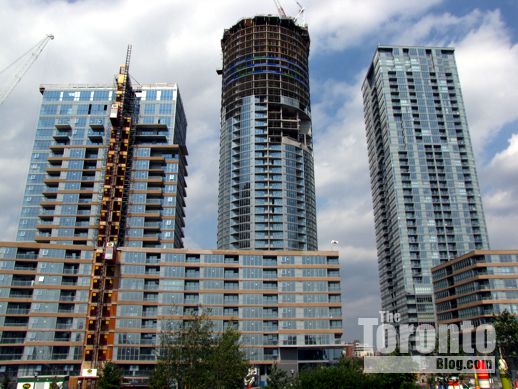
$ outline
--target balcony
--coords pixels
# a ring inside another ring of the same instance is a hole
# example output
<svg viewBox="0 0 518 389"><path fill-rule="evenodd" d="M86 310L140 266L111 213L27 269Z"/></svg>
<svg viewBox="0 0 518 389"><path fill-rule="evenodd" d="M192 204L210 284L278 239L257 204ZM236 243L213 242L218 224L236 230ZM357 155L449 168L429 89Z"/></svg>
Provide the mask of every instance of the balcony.
<svg viewBox="0 0 518 389"><path fill-rule="evenodd" d="M72 278L67 277L63 277L61 284L61 285L66 286L76 286L77 284L77 276L76 278L72 277Z"/></svg>
<svg viewBox="0 0 518 389"><path fill-rule="evenodd" d="M24 315L29 314L30 310L30 308L13 307L13 308L8 307L6 313L7 314L20 315Z"/></svg>
<svg viewBox="0 0 518 389"><path fill-rule="evenodd" d="M136 128L136 132L135 136L137 141L144 142L166 142L168 133L169 133L167 125L163 124L150 124L138 123Z"/></svg>
<svg viewBox="0 0 518 389"><path fill-rule="evenodd" d="M74 274L78 274L79 270L79 268L77 267L66 267L68 265L65 265L65 267L63 270L63 274L69 274L73 275Z"/></svg>
<svg viewBox="0 0 518 389"><path fill-rule="evenodd" d="M144 286L144 290L158 290L159 288L159 282L145 282Z"/></svg>
<svg viewBox="0 0 518 389"><path fill-rule="evenodd" d="M70 359L68 353L52 353L51 358L53 360L66 360Z"/></svg>
<svg viewBox="0 0 518 389"><path fill-rule="evenodd" d="M60 304L58 307L58 313L74 313L74 304Z"/></svg>
<svg viewBox="0 0 518 389"><path fill-rule="evenodd" d="M104 134L104 130L98 131L97 129L95 130L91 129L93 130L88 130L88 131L87 135L91 142L97 143L102 142Z"/></svg>
<svg viewBox="0 0 518 389"><path fill-rule="evenodd" d="M37 264L35 263L29 263L25 264L21 263L16 263L18 264L15 264L14 270L25 271L35 271L37 267Z"/></svg>
<svg viewBox="0 0 518 389"><path fill-rule="evenodd" d="M73 294L61 294L59 298L60 301L65 301L70 302L75 300L75 290Z"/></svg>
<svg viewBox="0 0 518 389"><path fill-rule="evenodd" d="M157 341L156 335L152 337L146 338L147 337L142 337L140 340L140 344L145 345L155 345Z"/></svg>
<svg viewBox="0 0 518 389"><path fill-rule="evenodd" d="M71 337L71 333L69 332L65 332L61 333L55 333L54 340L54 341L59 342L66 342L70 341Z"/></svg>
<svg viewBox="0 0 518 389"><path fill-rule="evenodd" d="M56 329L66 329L64 330L72 329L73 324L72 321L68 321L66 322L60 322L56 323Z"/></svg>
<svg viewBox="0 0 518 389"><path fill-rule="evenodd" d="M26 253L17 253L15 258L18 259L37 259L37 252L30 252Z"/></svg>
<svg viewBox="0 0 518 389"><path fill-rule="evenodd" d="M141 321L143 322L142 323L141 328L156 329L157 324L157 320L155 319L149 320L151 319L145 319Z"/></svg>
<svg viewBox="0 0 518 389"><path fill-rule="evenodd" d="M161 208L162 206L162 199L148 198L145 204L148 209L155 208Z"/></svg>
<svg viewBox="0 0 518 389"><path fill-rule="evenodd" d="M9 297L11 298L15 298L28 299L32 298L32 295L33 291L31 290L17 290L11 289L11 291Z"/></svg>
<svg viewBox="0 0 518 389"><path fill-rule="evenodd" d="M24 327L28 325L28 322L29 318L27 317L5 317L4 327Z"/></svg>
<svg viewBox="0 0 518 389"><path fill-rule="evenodd" d="M13 279L11 283L11 286L32 286L34 282L34 280L27 280Z"/></svg>
<svg viewBox="0 0 518 389"><path fill-rule="evenodd" d="M17 353L1 354L0 355L0 360L21 360L22 356L22 352Z"/></svg>
<svg viewBox="0 0 518 389"><path fill-rule="evenodd" d="M0 338L0 344L17 344L24 343L25 339L25 337L13 337L9 338L5 337L1 337L3 338Z"/></svg>

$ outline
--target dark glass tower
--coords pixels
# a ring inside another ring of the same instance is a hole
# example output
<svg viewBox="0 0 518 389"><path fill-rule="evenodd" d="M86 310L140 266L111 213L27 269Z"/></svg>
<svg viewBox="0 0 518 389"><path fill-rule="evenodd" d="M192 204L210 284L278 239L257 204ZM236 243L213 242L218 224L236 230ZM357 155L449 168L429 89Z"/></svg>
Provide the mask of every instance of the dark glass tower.
<svg viewBox="0 0 518 389"><path fill-rule="evenodd" d="M431 267L475 249L487 249L489 245L474 159L453 48L403 47L378 46L362 88L363 94L378 256L382 309L401 313L401 323L434 322L432 294Z"/></svg>
<svg viewBox="0 0 518 389"><path fill-rule="evenodd" d="M243 19L225 32L222 39L223 67L219 72L222 76L222 93L218 221L218 248L234 249L317 250L317 243L314 178L308 68L308 58L310 41L307 28L297 25L293 19L273 16L258 16Z"/></svg>

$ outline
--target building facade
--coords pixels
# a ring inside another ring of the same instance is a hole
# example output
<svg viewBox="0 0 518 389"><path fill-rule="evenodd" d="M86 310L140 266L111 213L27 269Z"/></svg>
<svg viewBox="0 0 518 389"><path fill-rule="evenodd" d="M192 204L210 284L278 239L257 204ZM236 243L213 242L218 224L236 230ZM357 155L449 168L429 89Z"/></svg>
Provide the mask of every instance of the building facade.
<svg viewBox="0 0 518 389"><path fill-rule="evenodd" d="M113 361L122 367L127 382L144 384L155 364L161 332L192 319L192 315L207 311L217 333L231 326L239 330L244 354L263 376L275 360L288 371L308 364L331 363L341 355L342 317L338 253L302 250L316 245L316 227L311 242L300 243L306 238L305 227L297 232L298 242L292 250L182 250L186 188L186 121L176 84L131 85L129 71L130 47L125 64L121 66L114 85L44 85L40 88L43 98L16 242L0 242L0 372L28 379L35 376L70 376L72 389L90 381L105 361ZM275 146L268 150L265 164L276 164L275 170L264 170L268 188L276 191L271 204L262 206L272 231L290 225L291 216L296 216L296 224L314 210L314 195L310 133L298 136L298 143L278 129L279 147L293 163L273 157ZM310 207L298 197L284 203L275 197L290 184L313 202ZM307 124L309 116L301 117L298 108L289 109L273 98L282 115L294 114ZM288 235L281 235L282 245L268 243L264 248L283 248ZM310 194L302 186L309 178ZM281 119L281 128L292 119ZM283 208L288 214L273 214Z"/></svg>
<svg viewBox="0 0 518 389"><path fill-rule="evenodd" d="M518 250L475 250L434 267L432 272L437 320L438 324L455 324L460 326L463 321L470 321L474 326L492 322L495 315L499 315L505 310L518 317Z"/></svg>
<svg viewBox="0 0 518 389"><path fill-rule="evenodd" d="M41 85L40 90L43 97L27 181L17 237L18 241L76 245L97 245L99 221L112 124L109 117L110 109L115 97L115 87L107 85ZM186 191L186 129L187 125L179 92L175 84L140 85L131 104L135 124L127 169L128 175L127 185L129 190L124 193L125 217L122 243L134 247L183 247L184 212Z"/></svg>
<svg viewBox="0 0 518 389"><path fill-rule="evenodd" d="M474 159L453 48L378 46L362 87L376 234L382 309L401 313L401 323L425 323L434 321L431 267L475 249L487 249L489 245Z"/></svg>
<svg viewBox="0 0 518 389"><path fill-rule="evenodd" d="M309 47L310 41L307 28L297 25L292 18L271 16L244 18L229 29L225 30L221 43L223 55L222 70L218 71L222 76L221 128L217 244L221 249L317 250L317 237L311 115L310 107L308 64Z"/></svg>
<svg viewBox="0 0 518 389"><path fill-rule="evenodd" d="M136 383L145 381L156 363L155 349L160 343L160 333L208 308L216 333L230 326L239 330L246 357L263 372L274 361L288 369L307 364L329 363L338 360L341 354L342 321L339 264L337 252L291 252L164 249L120 247L117 272L107 279L117 285L104 304L103 326L107 327L101 340L101 354L121 366L126 377ZM96 318L91 308L92 271L95 267L95 248L91 246L75 246L21 242L3 242L0 250L0 370L13 376L56 375L78 376L85 365L85 351L90 350L93 339L89 330Z"/></svg>

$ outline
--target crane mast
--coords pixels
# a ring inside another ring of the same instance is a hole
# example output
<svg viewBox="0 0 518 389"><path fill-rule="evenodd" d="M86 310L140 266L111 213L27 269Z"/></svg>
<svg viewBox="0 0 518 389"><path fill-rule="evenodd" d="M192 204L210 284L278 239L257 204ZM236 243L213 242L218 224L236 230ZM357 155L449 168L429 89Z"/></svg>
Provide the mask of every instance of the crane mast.
<svg viewBox="0 0 518 389"><path fill-rule="evenodd" d="M38 58L50 40L54 40L54 35L48 33L45 38L40 41L32 48L3 69L0 73L2 73L6 71L22 60L25 60L21 66L16 71L4 90L0 90L0 105L4 102L21 80L33 64Z"/></svg>

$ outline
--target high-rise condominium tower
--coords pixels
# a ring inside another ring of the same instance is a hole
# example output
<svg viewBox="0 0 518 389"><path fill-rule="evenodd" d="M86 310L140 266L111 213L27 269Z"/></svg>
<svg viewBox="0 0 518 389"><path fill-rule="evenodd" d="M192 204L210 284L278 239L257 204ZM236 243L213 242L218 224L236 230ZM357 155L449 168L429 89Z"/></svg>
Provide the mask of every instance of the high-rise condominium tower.
<svg viewBox="0 0 518 389"><path fill-rule="evenodd" d="M112 85L44 85L40 88L43 98L33 150L17 237L17 241L35 241L40 243L94 245L98 243L99 213L107 214L109 204L103 209L102 198L108 196L103 186L114 184L105 180L113 167L113 162L107 161L111 124L109 114L116 92ZM183 247L184 209L186 162L185 138L187 125L179 92L176 84L153 84L140 86L138 91L128 96L132 101L127 103L134 121L135 130L130 133L126 155L127 161L121 161L120 177L126 176L122 191L116 196L121 205L119 213L121 233L118 244L134 247Z"/></svg>
<svg viewBox="0 0 518 389"><path fill-rule="evenodd" d="M401 313L403 323L434 322L432 294L431 267L474 249L488 249L488 240L472 148L454 55L453 48L404 47L378 46L362 87L375 221L382 309Z"/></svg>
<svg viewBox="0 0 518 389"><path fill-rule="evenodd" d="M223 54L222 85L218 228L217 240L218 248L231 249L317 250L317 242L311 120L308 71L309 37L307 28L297 25L293 19L273 16L257 16L243 19L229 29L225 31L221 42Z"/></svg>
<svg viewBox="0 0 518 389"><path fill-rule="evenodd" d="M259 367L261 381L274 362L288 371L310 364L327 364L341 356L342 317L339 261L337 251L191 250L182 248L186 163L186 122L179 93L175 84L130 85L129 57L121 68L114 85L42 85L42 102L18 234L18 242L0 242L0 372L17 378L19 384L34 384L38 375L38 387L57 375L73 389L90 387L97 378L96 369L111 360L122 369L126 384L144 386L155 365L162 331L188 323L196 313L207 312L216 332L232 327L240 331L242 349L251 365ZM257 103L253 116L275 108L278 115L298 117L292 121L283 118L274 133L264 137L264 148L277 136L280 143L255 160L264 162L261 182L269 196L260 199L265 203L256 212L265 219L264 226L290 226L292 212L296 226L306 213L298 193L306 194L303 184L310 178L312 191L312 169L306 168L311 160L309 133L297 137L282 126L309 124L301 106L290 108L279 103L289 98L277 95L278 104ZM295 30L300 29L290 20L272 19ZM253 123L248 123L250 133L266 133L266 127L252 130ZM257 134L251 150L260 150ZM313 222L313 246L317 246ZM287 191L289 197L285 201L281 190ZM273 214L278 210L286 210L286 214ZM260 162L250 162L258 170ZM305 236L301 229L296 236Z"/></svg>

